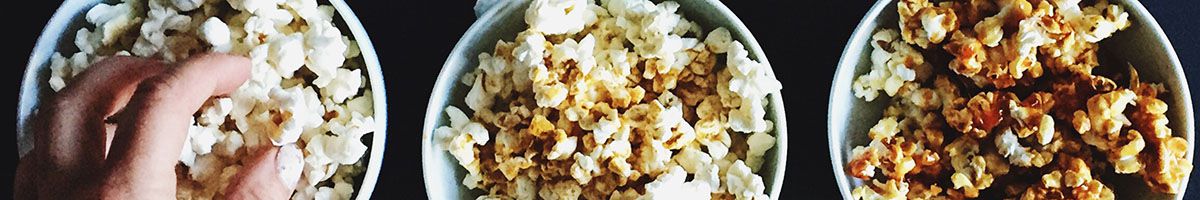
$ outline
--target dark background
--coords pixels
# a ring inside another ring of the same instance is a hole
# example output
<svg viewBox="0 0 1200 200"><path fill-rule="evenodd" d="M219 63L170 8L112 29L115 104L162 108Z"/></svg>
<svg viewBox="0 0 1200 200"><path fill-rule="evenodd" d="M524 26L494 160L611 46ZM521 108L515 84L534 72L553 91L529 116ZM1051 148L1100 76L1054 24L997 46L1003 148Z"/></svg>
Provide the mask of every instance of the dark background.
<svg viewBox="0 0 1200 200"><path fill-rule="evenodd" d="M725 2L749 27L772 62L777 74L785 86L783 91L791 126L789 162L781 199L811 198L822 199L840 198L829 161L826 132L826 112L831 78L846 41L873 1L856 0L830 1L739 0ZM473 0L426 0L406 1L382 0L350 0L350 4L369 32L383 67L388 90L390 118L387 149L381 176L374 194L380 197L425 198L420 161L420 140L423 115L431 89L442 65L453 46L474 20ZM19 90L21 76L37 37L60 1L34 1L6 9L5 16L5 67L0 67L1 80L7 80L10 100L15 100ZM1180 0L1152 0L1143 2L1158 21L1175 47L1191 83L1195 83L1200 74L1200 21L1197 17L1200 1ZM11 195L11 182L17 159L16 145L0 150L0 192L0 200ZM1192 180L1187 199L1200 199L1200 181ZM1 124L0 130L15 130L15 119ZM15 143L15 135L0 138L1 146ZM15 113L15 106L5 108L0 113Z"/></svg>

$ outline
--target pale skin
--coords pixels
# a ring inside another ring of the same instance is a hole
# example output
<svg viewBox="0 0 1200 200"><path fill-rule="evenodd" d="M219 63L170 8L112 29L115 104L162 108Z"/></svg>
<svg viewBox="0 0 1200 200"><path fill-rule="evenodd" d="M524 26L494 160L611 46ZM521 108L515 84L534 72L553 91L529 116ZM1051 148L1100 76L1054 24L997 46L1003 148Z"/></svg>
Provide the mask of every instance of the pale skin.
<svg viewBox="0 0 1200 200"><path fill-rule="evenodd" d="M14 183L14 198L22 199L176 199L176 167L186 137L190 118L210 97L225 95L235 90L250 77L250 62L247 58L217 53L195 55L172 66L153 59L118 56L101 60L74 78L70 84L44 103L34 120L34 149L20 160ZM276 159L277 147L247 148L251 157L231 180L224 192L225 199L288 199L294 189L287 186L279 176Z"/></svg>

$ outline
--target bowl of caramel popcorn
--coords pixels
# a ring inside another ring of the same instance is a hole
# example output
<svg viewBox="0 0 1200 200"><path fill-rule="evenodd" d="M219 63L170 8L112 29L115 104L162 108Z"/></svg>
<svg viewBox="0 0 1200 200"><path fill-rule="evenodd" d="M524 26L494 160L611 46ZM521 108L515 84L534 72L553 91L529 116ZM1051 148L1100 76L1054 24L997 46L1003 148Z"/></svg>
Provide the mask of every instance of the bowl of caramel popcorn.
<svg viewBox="0 0 1200 200"><path fill-rule="evenodd" d="M387 120L383 79L377 56L365 30L345 1L337 0L133 0L112 1L92 0L67 0L62 3L39 37L24 75L18 109L18 150L23 157L34 147L32 118L47 99L64 88L83 81L72 81L94 63L113 56L131 56L155 59L171 64L201 53L215 52L248 57L251 63L250 78L230 94L211 98L196 112L188 127L187 135L176 166L176 198L181 199L223 199L225 187L251 157L250 149L265 146L279 146L286 156L279 156L280 176L295 186L290 199L369 199L374 188L382 162Z"/></svg>
<svg viewBox="0 0 1200 200"><path fill-rule="evenodd" d="M848 43L838 67L831 93L829 116L829 142L835 177L844 199L1182 199L1191 170L1194 122L1188 86L1176 54L1153 18L1137 1L1023 0L933 1L919 0L880 1L870 9Z"/></svg>
<svg viewBox="0 0 1200 200"><path fill-rule="evenodd" d="M423 167L428 198L437 199L777 199L782 183L786 153L786 124L780 91L782 87L760 47L743 24L720 2L697 0L665 1L632 0L537 0L529 1L501 1L479 17L455 47L441 71L426 112L423 136Z"/></svg>

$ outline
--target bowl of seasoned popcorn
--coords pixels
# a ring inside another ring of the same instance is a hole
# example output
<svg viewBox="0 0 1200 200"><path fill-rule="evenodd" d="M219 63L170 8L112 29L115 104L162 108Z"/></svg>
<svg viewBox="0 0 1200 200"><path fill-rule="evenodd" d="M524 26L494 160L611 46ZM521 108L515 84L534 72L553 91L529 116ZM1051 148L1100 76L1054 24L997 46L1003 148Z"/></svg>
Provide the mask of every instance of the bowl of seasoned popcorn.
<svg viewBox="0 0 1200 200"><path fill-rule="evenodd" d="M73 83L73 78L93 63L112 56L132 56L158 59L169 64L203 52L217 52L249 57L251 62L250 79L230 94L211 98L194 115L176 167L177 198L182 199L204 199L221 198L231 176L238 172L250 156L248 149L263 146L281 146L300 153L293 157L280 157L281 177L298 177L292 199L369 199L381 167L386 128L385 94L384 90L379 63L369 39L355 15L343 1L289 0L128 0L121 1L68 0L56 12L37 41L22 83L18 114L18 139L21 156L33 148L31 119L45 99Z"/></svg>
<svg viewBox="0 0 1200 200"><path fill-rule="evenodd" d="M829 114L829 142L835 177L844 199L1115 199L1182 199L1191 170L1194 123L1189 91L1179 60L1154 18L1135 0L1019 0L944 1L902 0L879 2L872 7L850 39L840 61L831 92Z"/></svg>
<svg viewBox="0 0 1200 200"><path fill-rule="evenodd" d="M441 71L427 109L422 141L425 184L430 199L778 199L786 156L786 124L780 91L782 87L760 47L743 24L721 2L697 0L667 1L627 0L537 0L529 1L500 1L479 18L455 47Z"/></svg>

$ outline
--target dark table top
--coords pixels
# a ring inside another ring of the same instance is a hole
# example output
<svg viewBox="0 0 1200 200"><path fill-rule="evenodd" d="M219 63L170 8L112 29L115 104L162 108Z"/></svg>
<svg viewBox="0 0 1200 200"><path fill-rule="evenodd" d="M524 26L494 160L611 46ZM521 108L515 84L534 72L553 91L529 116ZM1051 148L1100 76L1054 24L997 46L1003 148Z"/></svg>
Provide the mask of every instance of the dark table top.
<svg viewBox="0 0 1200 200"><path fill-rule="evenodd" d="M798 197L838 198L839 194L833 176L828 154L825 120L830 82L837 61L848 37L873 1L858 0L836 1L793 1L773 0L751 1L740 0L725 2L748 26L772 61L776 70L787 71L780 79L785 85L784 91L791 129L788 167L782 194L787 199ZM383 66L388 89L390 118L387 150L376 195L387 197L404 197L417 198L425 196L420 160L420 140L423 115L434 80L451 49L474 19L474 1L416 1L358 0L350 4L370 33ZM1184 0L1156 0L1143 2L1157 19L1176 49L1191 83L1200 76L1200 26L1197 16L1200 2ZM2 72L9 83L9 94L18 94L21 75L35 40L59 2L51 1L35 1L18 10L6 12L10 38L6 45L8 66ZM16 161L16 146L12 145L0 157L0 179L11 180ZM1192 180L1188 186L1187 199L1200 198L1200 181ZM15 136L0 137L0 145L15 144ZM0 181L0 191L11 192L11 181ZM15 130L14 123L0 123L8 130ZM5 113L15 113L14 105Z"/></svg>

